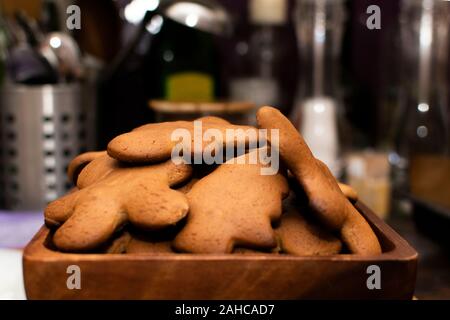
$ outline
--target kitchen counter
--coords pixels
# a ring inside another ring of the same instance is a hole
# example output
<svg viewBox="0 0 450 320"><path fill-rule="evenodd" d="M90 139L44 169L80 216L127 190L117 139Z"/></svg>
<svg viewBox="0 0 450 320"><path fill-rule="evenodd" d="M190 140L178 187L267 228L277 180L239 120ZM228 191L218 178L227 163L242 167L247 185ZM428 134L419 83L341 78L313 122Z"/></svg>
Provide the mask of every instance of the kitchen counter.
<svg viewBox="0 0 450 320"><path fill-rule="evenodd" d="M389 225L405 238L419 253L419 266L415 294L418 299L450 299L450 250L446 250L417 231L411 218L404 216L393 216L387 221ZM12 213L4 211L0 213L0 248L14 248L19 249L25 245L39 228L43 221L42 213ZM17 290L12 294L6 295L6 291L1 294L2 289L0 284L0 298L23 298L23 285L21 279L17 279ZM12 262L11 265L22 267L20 255L13 252L16 250L4 250L4 254L3 259L6 259L6 253ZM17 270L17 277L20 278L21 271ZM16 264L12 263L17 260ZM2 265L6 268L6 264Z"/></svg>

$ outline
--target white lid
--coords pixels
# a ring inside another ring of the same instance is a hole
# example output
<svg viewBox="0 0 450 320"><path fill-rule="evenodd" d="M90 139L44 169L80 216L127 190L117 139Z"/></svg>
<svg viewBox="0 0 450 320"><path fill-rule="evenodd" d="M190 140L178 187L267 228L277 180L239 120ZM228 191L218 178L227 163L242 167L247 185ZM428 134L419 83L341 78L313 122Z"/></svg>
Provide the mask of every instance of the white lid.
<svg viewBox="0 0 450 320"><path fill-rule="evenodd" d="M255 24L264 24L275 25L284 24L287 19L287 0L249 0L250 21Z"/></svg>

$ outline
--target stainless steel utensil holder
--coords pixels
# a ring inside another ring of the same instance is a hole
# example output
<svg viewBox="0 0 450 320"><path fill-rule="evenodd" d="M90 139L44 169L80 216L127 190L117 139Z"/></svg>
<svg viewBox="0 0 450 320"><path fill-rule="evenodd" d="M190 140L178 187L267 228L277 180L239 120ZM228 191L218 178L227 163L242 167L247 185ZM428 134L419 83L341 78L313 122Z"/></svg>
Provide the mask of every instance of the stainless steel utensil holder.
<svg viewBox="0 0 450 320"><path fill-rule="evenodd" d="M1 114L0 130L1 134L1 146L2 186L6 209L17 210L40 210L49 202L66 193L73 186L66 176L67 166L71 159L86 148L86 129L87 110L83 110L81 86L77 84L28 86L20 85L6 85L1 92L0 106Z"/></svg>

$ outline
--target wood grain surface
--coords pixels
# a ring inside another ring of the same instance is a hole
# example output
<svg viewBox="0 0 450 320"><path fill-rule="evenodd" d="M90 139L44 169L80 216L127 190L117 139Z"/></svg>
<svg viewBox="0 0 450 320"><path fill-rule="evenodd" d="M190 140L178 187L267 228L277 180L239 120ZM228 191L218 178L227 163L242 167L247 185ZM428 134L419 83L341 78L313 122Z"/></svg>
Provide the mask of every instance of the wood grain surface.
<svg viewBox="0 0 450 320"><path fill-rule="evenodd" d="M383 250L381 255L365 257L348 254L342 254L324 257L298 256L275 254L244 255L240 254L209 255L187 254L160 255L86 254L60 253L48 247L50 232L44 225L25 249L23 259L26 294L29 299L412 299L414 291L418 256L416 251L392 229L360 202L355 205L369 222L380 240ZM378 265L381 271L381 289L368 290L366 282L369 276L366 269L371 265ZM68 290L66 282L70 275L66 272L69 265L78 265L81 271L81 289Z"/></svg>

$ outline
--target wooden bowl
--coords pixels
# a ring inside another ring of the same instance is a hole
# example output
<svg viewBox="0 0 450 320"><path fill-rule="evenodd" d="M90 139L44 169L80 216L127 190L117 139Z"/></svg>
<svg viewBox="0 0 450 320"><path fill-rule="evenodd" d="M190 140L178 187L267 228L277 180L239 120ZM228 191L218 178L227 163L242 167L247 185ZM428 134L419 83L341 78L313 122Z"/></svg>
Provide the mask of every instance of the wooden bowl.
<svg viewBox="0 0 450 320"><path fill-rule="evenodd" d="M281 254L258 254L254 255L236 254L207 255L191 254L147 255L119 254L83 254L61 253L48 248L50 232L44 225L25 249L23 258L24 278L26 292L28 299L411 299L414 292L418 254L407 242L359 201L355 206L367 219L379 238L383 251L381 255L365 257L348 254L342 254L324 257L306 256L296 256ZM71 274L66 272L70 265L79 266L81 274L81 289L68 289L67 281ZM368 289L367 282L372 273L367 268L373 264L380 268L380 289Z"/></svg>

